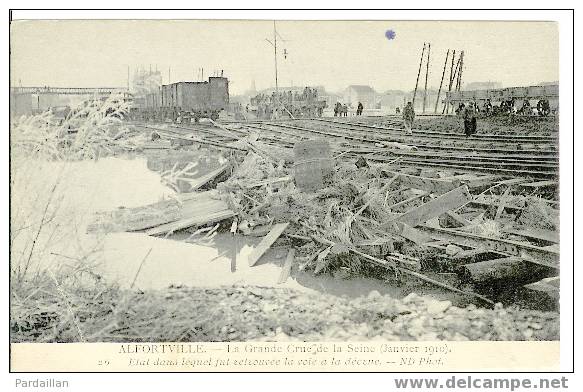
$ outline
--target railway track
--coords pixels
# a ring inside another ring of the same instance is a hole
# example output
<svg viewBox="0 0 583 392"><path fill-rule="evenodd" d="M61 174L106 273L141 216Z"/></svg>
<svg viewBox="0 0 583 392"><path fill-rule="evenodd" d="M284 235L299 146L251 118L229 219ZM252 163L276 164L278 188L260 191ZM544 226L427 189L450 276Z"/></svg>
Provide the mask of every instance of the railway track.
<svg viewBox="0 0 583 392"><path fill-rule="evenodd" d="M524 143L543 143L554 144L558 142L558 134L549 136L543 135L504 135L479 133L472 136L472 140L480 141L513 143L517 142ZM365 123L360 121L345 121L333 119L319 118L313 120L318 121L351 126L355 126L377 130L404 131L402 127L402 121L394 120L382 120L385 122L390 122L392 126L386 126L382 125ZM467 140L466 137L458 132L446 132L423 129L416 129L412 132L417 135L422 135L443 137L458 140Z"/></svg>
<svg viewBox="0 0 583 392"><path fill-rule="evenodd" d="M452 135L448 138L434 132L421 132L412 136L405 135L397 128L388 130L384 127L368 126L327 119L265 121L227 122L216 125L209 124L137 124L143 127L163 133L168 137L176 137L197 142L203 142L218 147L226 147L230 143L253 132L258 132L262 142L284 148L290 148L298 141L319 138L330 140L342 152L349 156L363 155L369 160L380 162L399 160L399 165L408 166L430 167L477 173L492 173L512 177L524 177L540 179L555 179L559 174L559 161L555 141L544 137L492 137L470 140L462 136ZM385 147L392 142L414 145L414 150L402 150ZM516 148L523 139L528 140L530 148ZM435 139L443 142L442 138L452 144L434 143Z"/></svg>

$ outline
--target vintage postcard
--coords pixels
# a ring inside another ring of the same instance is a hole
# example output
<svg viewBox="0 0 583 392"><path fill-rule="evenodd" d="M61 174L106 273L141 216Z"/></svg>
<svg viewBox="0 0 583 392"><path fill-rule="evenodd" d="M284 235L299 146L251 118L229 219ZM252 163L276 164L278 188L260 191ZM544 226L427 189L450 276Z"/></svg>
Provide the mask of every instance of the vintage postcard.
<svg viewBox="0 0 583 392"><path fill-rule="evenodd" d="M150 19L12 19L10 25L10 335L12 372L152 372L302 371L335 372L555 371L560 369L561 313L572 309L559 307L563 287L571 282L560 278L561 251L560 233L573 231L560 223L559 182L559 136L573 131L559 127L561 110L571 104L559 84L559 21L408 20L166 19Z"/></svg>

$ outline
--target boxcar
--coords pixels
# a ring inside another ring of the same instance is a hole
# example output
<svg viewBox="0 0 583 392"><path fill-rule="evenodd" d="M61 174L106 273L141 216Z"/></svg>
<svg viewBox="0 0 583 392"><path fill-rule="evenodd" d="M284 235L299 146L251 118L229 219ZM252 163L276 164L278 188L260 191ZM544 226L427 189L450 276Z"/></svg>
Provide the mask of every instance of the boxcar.
<svg viewBox="0 0 583 392"><path fill-rule="evenodd" d="M160 86L157 92L146 94L144 107L141 109L143 118L147 119L164 120L169 120L175 122L185 122L198 121L198 119L205 117L213 119L217 119L221 110L227 109L229 101L228 79L223 77L210 77L208 82L178 82Z"/></svg>

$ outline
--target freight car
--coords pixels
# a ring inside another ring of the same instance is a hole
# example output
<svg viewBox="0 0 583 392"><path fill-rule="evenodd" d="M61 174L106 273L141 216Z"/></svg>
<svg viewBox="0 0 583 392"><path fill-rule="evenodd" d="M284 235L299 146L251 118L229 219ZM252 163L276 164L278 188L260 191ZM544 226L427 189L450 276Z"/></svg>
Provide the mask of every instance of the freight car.
<svg viewBox="0 0 583 392"><path fill-rule="evenodd" d="M448 92L446 95L445 104L449 103L454 109L471 102L475 102L480 110L494 114L507 114L514 113L516 114L546 116L558 113L559 85L543 85L541 86L513 87L497 89Z"/></svg>
<svg viewBox="0 0 583 392"><path fill-rule="evenodd" d="M133 111L133 117L145 120L166 121L188 123L193 121L197 122L201 118L217 119L221 110L227 109L229 101L228 79L224 77L209 77L208 82L180 82L163 85L157 91L146 94L138 100L135 100L136 106Z"/></svg>

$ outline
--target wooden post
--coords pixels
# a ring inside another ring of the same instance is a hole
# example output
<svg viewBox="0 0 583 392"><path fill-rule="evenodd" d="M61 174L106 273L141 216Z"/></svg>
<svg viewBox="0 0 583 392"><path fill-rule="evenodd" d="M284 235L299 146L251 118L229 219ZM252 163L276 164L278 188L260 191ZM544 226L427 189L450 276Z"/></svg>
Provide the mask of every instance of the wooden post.
<svg viewBox="0 0 583 392"><path fill-rule="evenodd" d="M460 55L460 59L459 64L460 62L459 69L457 83L456 87L456 91L459 91L461 88L462 79L463 65L464 55L464 51L462 51Z"/></svg>
<svg viewBox="0 0 583 392"><path fill-rule="evenodd" d="M428 77L430 58L430 52L431 46L429 42L428 44L428 52L426 66L425 86L424 89L423 108L422 110L424 114L425 112L427 96L427 89Z"/></svg>
<svg viewBox="0 0 583 392"><path fill-rule="evenodd" d="M450 94L453 81L453 72L454 68L455 58L456 51L454 49L452 55L450 71L448 93L449 91ZM450 103L449 100L449 96L448 99L444 108L445 113L449 113L449 107Z"/></svg>
<svg viewBox="0 0 583 392"><path fill-rule="evenodd" d="M436 101L434 113L437 113L438 103L439 105L439 100L443 82L447 64L449 55L449 49L448 49L446 54L446 58L444 64L441 81L440 84L438 91L437 99Z"/></svg>
<svg viewBox="0 0 583 392"><path fill-rule="evenodd" d="M415 102L416 94L418 86L418 83L420 75L421 68L426 46L426 44L424 43L420 60L417 78L412 101L413 109L415 106Z"/></svg>

